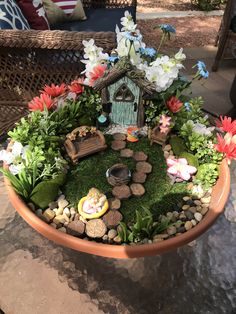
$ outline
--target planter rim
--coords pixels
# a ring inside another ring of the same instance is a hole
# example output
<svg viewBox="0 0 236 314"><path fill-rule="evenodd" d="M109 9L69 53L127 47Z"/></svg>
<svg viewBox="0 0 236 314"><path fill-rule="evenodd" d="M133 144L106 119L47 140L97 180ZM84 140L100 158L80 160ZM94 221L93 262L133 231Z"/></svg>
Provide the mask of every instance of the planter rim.
<svg viewBox="0 0 236 314"><path fill-rule="evenodd" d="M205 232L214 222L223 211L230 191L230 171L226 160L223 160L220 166L220 170L219 177L216 184L213 188L211 200L208 212L196 226L188 231L178 236L157 243L134 245L114 245L95 242L81 239L62 232L55 229L42 220L33 212L27 206L14 190L9 181L6 177L4 178L9 197L12 204L21 217L34 229L47 238L59 244L81 252L112 258L133 258L157 255L175 249L192 241Z"/></svg>

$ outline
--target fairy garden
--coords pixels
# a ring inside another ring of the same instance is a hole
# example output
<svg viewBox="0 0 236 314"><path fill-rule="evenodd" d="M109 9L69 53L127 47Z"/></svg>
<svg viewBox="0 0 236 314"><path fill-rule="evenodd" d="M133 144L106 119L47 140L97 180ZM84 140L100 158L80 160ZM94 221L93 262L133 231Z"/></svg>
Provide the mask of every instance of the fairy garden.
<svg viewBox="0 0 236 314"><path fill-rule="evenodd" d="M193 80L206 80L209 74L204 63L200 61L195 65L196 73L193 77L188 79L183 76L184 68L183 63L186 57L181 48L173 57L161 54L162 44L176 32L171 25L163 24L158 26L163 36L158 50L144 46L140 32L127 11L121 21L122 30L117 29L117 48L108 54L94 44L94 40L84 41L84 58L85 70L77 79L69 84L51 85L43 87L39 95L29 103L30 114L18 122L14 129L8 133L10 139L8 149L0 151L0 159L6 163L2 170L17 193L34 213L46 223L61 232L89 241L96 241L109 244L135 245L160 242L179 235L190 230L203 220L209 209L212 190L219 176L219 165L225 157L228 162L236 157L236 122L227 117L222 117L217 121L211 122L202 110L203 101L201 97L192 98L189 90Z"/></svg>

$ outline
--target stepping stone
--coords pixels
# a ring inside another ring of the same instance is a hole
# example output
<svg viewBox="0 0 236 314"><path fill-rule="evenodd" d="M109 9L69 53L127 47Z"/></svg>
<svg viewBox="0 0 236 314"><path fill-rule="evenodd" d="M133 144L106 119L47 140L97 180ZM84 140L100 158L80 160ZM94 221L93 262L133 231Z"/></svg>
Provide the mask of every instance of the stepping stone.
<svg viewBox="0 0 236 314"><path fill-rule="evenodd" d="M138 183L145 183L147 176L145 173L141 172L134 172L132 176L132 178L133 182Z"/></svg>
<svg viewBox="0 0 236 314"><path fill-rule="evenodd" d="M115 133L113 136L114 140L123 141L127 140L126 139L126 134L122 133Z"/></svg>
<svg viewBox="0 0 236 314"><path fill-rule="evenodd" d="M85 228L85 224L80 220L77 220L70 222L67 227L67 233L74 236L80 236L84 234Z"/></svg>
<svg viewBox="0 0 236 314"><path fill-rule="evenodd" d="M129 186L125 185L120 185L122 186L115 186L112 190L112 195L121 200L123 199L127 199L131 196L131 192Z"/></svg>
<svg viewBox="0 0 236 314"><path fill-rule="evenodd" d="M134 153L133 150L129 149L125 148L127 149L122 149L120 152L120 156L123 157L128 158L132 157Z"/></svg>
<svg viewBox="0 0 236 314"><path fill-rule="evenodd" d="M152 172L152 165L150 163L146 162L139 162L136 164L136 168L137 172L150 173Z"/></svg>
<svg viewBox="0 0 236 314"><path fill-rule="evenodd" d="M125 141L115 140L116 141L112 141L112 143L111 148L116 151L124 149L126 147L126 143Z"/></svg>
<svg viewBox="0 0 236 314"><path fill-rule="evenodd" d="M136 159L134 160L138 162L141 161L146 161L148 157L143 151L138 151L140 152L135 152L133 156L133 158Z"/></svg>
<svg viewBox="0 0 236 314"><path fill-rule="evenodd" d="M138 183L134 183L130 185L130 187L131 191L134 196L141 196L145 194L145 188L143 187L144 186Z"/></svg>
<svg viewBox="0 0 236 314"><path fill-rule="evenodd" d="M103 220L106 225L109 229L112 229L119 225L120 222L123 218L122 214L117 210L111 210L103 216Z"/></svg>
<svg viewBox="0 0 236 314"><path fill-rule="evenodd" d="M105 224L102 219L91 219L93 220L89 220L86 225L85 232L89 237L94 238L102 238L105 234L107 230L107 228Z"/></svg>
<svg viewBox="0 0 236 314"><path fill-rule="evenodd" d="M117 210L121 207L121 203L120 199L117 198L113 198L108 200L109 204L109 209L112 210Z"/></svg>

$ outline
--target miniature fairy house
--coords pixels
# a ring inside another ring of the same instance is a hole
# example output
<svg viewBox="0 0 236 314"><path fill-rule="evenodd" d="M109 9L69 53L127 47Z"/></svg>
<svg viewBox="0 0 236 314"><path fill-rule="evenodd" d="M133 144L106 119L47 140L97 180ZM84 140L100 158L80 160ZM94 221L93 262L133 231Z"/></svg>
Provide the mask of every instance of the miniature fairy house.
<svg viewBox="0 0 236 314"><path fill-rule="evenodd" d="M136 125L141 128L144 124L144 95L152 95L155 91L155 86L144 78L144 73L131 64L127 59L122 59L117 62L115 66L107 70L104 76L95 82L94 89L101 92L103 106L111 102L110 119L113 123L123 125Z"/></svg>

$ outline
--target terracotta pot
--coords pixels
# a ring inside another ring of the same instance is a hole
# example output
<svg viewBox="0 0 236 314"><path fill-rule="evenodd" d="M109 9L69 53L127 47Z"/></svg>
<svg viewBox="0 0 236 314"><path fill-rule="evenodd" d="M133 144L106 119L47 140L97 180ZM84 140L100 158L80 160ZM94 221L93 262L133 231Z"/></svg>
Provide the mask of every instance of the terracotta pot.
<svg viewBox="0 0 236 314"><path fill-rule="evenodd" d="M226 161L224 160L220 167L220 175L216 185L214 186L209 210L200 223L192 229L180 235L158 243L138 245L135 246L113 245L98 243L77 238L59 231L50 226L35 215L26 205L16 193L6 178L5 181L11 203L26 222L40 233L49 239L59 244L73 249L79 251L106 257L119 258L131 258L157 255L175 249L192 241L205 232L214 222L223 211L230 191L230 172Z"/></svg>

